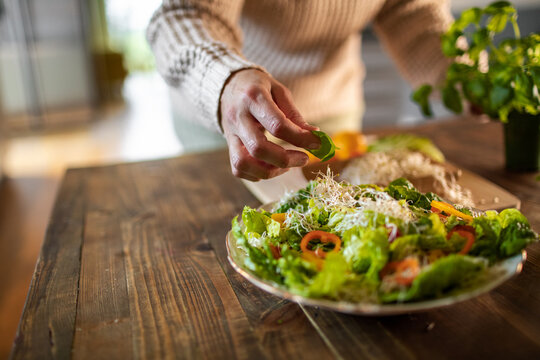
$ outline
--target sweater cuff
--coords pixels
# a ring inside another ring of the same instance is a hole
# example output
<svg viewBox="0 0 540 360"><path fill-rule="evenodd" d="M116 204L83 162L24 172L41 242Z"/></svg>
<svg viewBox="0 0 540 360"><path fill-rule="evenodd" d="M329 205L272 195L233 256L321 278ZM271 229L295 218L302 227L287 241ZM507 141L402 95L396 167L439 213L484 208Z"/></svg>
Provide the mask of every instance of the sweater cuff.
<svg viewBox="0 0 540 360"><path fill-rule="evenodd" d="M222 56L207 66L202 78L199 95L196 101L198 105L200 117L200 123L211 123L217 132L224 133L221 126L220 109L220 102L222 93L225 85L230 77L235 73L241 70L248 69L257 69L267 73L265 69L257 65L246 60L235 54L222 55Z"/></svg>

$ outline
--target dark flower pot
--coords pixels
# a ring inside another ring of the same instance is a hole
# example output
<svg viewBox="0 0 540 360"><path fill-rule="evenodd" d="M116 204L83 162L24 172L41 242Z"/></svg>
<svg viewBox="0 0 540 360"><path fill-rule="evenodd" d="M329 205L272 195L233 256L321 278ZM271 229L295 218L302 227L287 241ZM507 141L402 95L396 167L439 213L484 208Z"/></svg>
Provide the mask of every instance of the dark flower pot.
<svg viewBox="0 0 540 360"><path fill-rule="evenodd" d="M534 171L540 169L540 115L534 115L512 112L508 118L508 122L504 124L505 151L506 161L506 169L513 171Z"/></svg>

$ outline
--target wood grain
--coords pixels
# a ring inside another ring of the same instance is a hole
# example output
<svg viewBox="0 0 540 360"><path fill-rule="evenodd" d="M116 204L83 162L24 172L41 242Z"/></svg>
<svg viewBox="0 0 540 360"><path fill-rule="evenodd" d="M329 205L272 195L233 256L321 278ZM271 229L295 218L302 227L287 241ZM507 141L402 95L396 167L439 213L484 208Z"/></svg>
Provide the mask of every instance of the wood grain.
<svg viewBox="0 0 540 360"><path fill-rule="evenodd" d="M80 265L80 250L82 245L83 231L84 202L82 192L84 181L83 171L75 170L69 170L59 192L52 217L55 221L48 227L45 243L40 254L12 351L12 358L66 358L70 356L73 337L78 293L77 289L78 285Z"/></svg>
<svg viewBox="0 0 540 360"><path fill-rule="evenodd" d="M10 353L23 309L29 286L32 279L51 212L53 208L57 190L60 185L60 179L23 177L21 178L5 178L0 181L0 317L0 359L7 359Z"/></svg>
<svg viewBox="0 0 540 360"><path fill-rule="evenodd" d="M68 171L62 186L29 294L12 354L12 358L236 358L367 359L492 357L533 358L540 356L540 245L531 246L523 273L487 295L450 307L418 314L383 318L350 316L296 305L263 292L240 277L227 262L225 239L231 220L246 205L259 205L239 180L231 176L226 152L215 152L165 160ZM521 197L523 211L535 229L540 229L540 185L534 181L534 174L511 174L503 170L500 133L497 124L461 121L434 124L410 130L431 137L453 163L478 173Z"/></svg>
<svg viewBox="0 0 540 360"><path fill-rule="evenodd" d="M53 300L45 301L49 307L63 309L71 322L63 327L64 337L51 350L50 357L98 358L171 358L265 358L331 355L329 350L298 305L286 302L262 292L246 282L235 273L226 260L224 239L232 218L246 204L256 205L256 201L242 185L229 172L225 152L152 162L80 170L69 172L58 202L67 211L53 214L50 226L54 231L45 241L43 253L60 247L75 254L70 260L76 259L75 270L63 276L75 289L73 303ZM41 331L39 322L35 322L37 307L33 294L37 291L51 291L49 284L35 281L32 286L23 321L30 329L21 326L19 339L28 339L27 334ZM42 358L42 352L33 344L18 340L12 357ZM42 275L55 279L57 263L64 260L41 257L38 266L47 268ZM69 240L58 243L57 228L66 221L79 231ZM59 321L56 314L43 314L49 323ZM69 184L80 184L75 192ZM68 209L75 206L75 213L71 216Z"/></svg>

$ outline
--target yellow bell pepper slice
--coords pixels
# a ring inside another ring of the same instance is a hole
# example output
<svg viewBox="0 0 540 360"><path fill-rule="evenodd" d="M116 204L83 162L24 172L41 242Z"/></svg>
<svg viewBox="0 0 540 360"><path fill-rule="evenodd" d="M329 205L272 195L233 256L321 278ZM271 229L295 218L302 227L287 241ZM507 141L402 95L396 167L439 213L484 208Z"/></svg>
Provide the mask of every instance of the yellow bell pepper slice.
<svg viewBox="0 0 540 360"><path fill-rule="evenodd" d="M271 215L271 218L276 221L280 223L281 224L283 224L286 218L286 213L275 213Z"/></svg>
<svg viewBox="0 0 540 360"><path fill-rule="evenodd" d="M432 207L440 210L450 215L454 215L468 221L473 221L473 217L462 212L456 209L450 204L443 202L434 200L430 203Z"/></svg>

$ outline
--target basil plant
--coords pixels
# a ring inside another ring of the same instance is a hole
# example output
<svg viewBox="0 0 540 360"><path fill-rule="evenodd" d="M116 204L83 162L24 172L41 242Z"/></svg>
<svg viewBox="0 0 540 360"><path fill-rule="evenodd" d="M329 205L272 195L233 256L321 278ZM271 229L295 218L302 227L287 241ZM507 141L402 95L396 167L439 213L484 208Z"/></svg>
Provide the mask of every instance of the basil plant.
<svg viewBox="0 0 540 360"><path fill-rule="evenodd" d="M441 38L441 44L444 55L453 59L447 71L445 80L439 87L444 105L455 113L462 113L464 100L479 108L490 117L499 119L505 123L508 119L508 114L513 111L535 115L540 114L540 34L534 33L522 38L517 22L517 11L508 1L497 1L482 9L476 7L463 11L461 15ZM414 91L412 98L420 107L425 116L433 116L428 98L434 89L431 85L425 84ZM514 37L495 42L494 38L504 30L508 24L512 25ZM487 68L485 64L485 57L487 57Z"/></svg>

